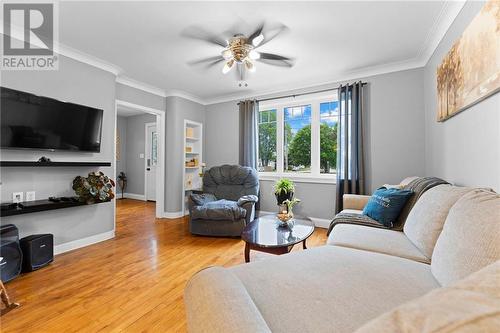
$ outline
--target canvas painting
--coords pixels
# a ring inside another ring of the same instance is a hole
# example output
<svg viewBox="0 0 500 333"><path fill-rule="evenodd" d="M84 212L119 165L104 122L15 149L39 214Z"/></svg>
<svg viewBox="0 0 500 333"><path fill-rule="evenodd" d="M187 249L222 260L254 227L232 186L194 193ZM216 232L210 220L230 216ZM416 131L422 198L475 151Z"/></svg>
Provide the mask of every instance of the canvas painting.
<svg viewBox="0 0 500 333"><path fill-rule="evenodd" d="M500 1L489 0L484 6L444 58L437 70L437 81L438 109L437 119L440 123L484 99L500 91Z"/></svg>

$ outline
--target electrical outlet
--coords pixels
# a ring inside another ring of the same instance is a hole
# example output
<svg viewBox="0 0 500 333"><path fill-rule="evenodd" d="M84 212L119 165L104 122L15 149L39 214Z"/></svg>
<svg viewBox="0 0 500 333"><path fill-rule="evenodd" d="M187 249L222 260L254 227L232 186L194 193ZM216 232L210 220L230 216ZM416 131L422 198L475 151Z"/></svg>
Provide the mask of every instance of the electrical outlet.
<svg viewBox="0 0 500 333"><path fill-rule="evenodd" d="M37 200L35 198L35 191L27 191L26 194L26 201L33 201Z"/></svg>
<svg viewBox="0 0 500 333"><path fill-rule="evenodd" d="M145 154L144 153L140 153L139 156L140 159L144 159L145 158Z"/></svg>
<svg viewBox="0 0 500 333"><path fill-rule="evenodd" d="M24 194L23 192L13 192L12 197L13 204L14 203L18 203L23 202Z"/></svg>

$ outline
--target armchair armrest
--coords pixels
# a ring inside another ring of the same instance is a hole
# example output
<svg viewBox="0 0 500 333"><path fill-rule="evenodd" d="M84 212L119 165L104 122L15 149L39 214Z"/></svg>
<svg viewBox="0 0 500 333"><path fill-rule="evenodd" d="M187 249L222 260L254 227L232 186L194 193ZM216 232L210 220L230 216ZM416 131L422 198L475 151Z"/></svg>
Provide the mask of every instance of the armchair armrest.
<svg viewBox="0 0 500 333"><path fill-rule="evenodd" d="M245 195L240 198L237 203L239 207L241 207L246 210L246 215L245 219L247 224L254 220L255 214L255 203L258 202L258 197L255 195Z"/></svg>
<svg viewBox="0 0 500 333"><path fill-rule="evenodd" d="M254 203L258 202L258 197L255 195L244 195L246 196L242 196L238 201L238 206L242 207L243 206L248 203Z"/></svg>
<svg viewBox="0 0 500 333"><path fill-rule="evenodd" d="M345 194L343 196L343 209L363 210L371 196L367 195Z"/></svg>

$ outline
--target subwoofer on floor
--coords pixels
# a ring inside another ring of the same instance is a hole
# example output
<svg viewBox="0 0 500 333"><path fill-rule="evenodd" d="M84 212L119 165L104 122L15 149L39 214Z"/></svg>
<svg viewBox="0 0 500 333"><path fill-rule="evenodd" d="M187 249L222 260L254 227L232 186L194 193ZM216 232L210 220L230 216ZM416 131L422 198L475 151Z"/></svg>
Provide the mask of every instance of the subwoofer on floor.
<svg viewBox="0 0 500 333"><path fill-rule="evenodd" d="M2 259L0 262L0 274L2 282L7 282L15 278L20 274L22 265L23 257L19 241L19 233L17 227L11 223L0 227L0 256Z"/></svg>
<svg viewBox="0 0 500 333"><path fill-rule="evenodd" d="M25 237L20 240L20 244L23 254L23 272L30 272L36 270L45 266L52 262L54 257L53 238L53 234L38 234Z"/></svg>

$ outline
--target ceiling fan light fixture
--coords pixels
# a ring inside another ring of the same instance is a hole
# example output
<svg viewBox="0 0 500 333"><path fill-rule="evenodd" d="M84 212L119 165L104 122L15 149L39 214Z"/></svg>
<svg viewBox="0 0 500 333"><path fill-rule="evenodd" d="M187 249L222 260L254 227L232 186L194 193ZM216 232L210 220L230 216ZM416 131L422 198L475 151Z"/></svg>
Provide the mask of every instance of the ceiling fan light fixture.
<svg viewBox="0 0 500 333"><path fill-rule="evenodd" d="M253 60L259 59L260 57L260 53L254 50L251 50L249 53L249 58Z"/></svg>
<svg viewBox="0 0 500 333"><path fill-rule="evenodd" d="M261 44L264 39L264 38L263 34L259 34L259 35L255 37L252 41L253 46L256 47Z"/></svg>
<svg viewBox="0 0 500 333"><path fill-rule="evenodd" d="M230 59L230 60L226 62L222 70L223 74L226 74L231 70L235 63L234 59Z"/></svg>
<svg viewBox="0 0 500 333"><path fill-rule="evenodd" d="M256 71L256 67L252 61L248 59L246 59L244 63L245 63L245 65L246 69L250 72L254 72Z"/></svg>
<svg viewBox="0 0 500 333"><path fill-rule="evenodd" d="M224 59L228 60L234 57L233 56L233 55L231 50L229 49L224 49L221 54Z"/></svg>

